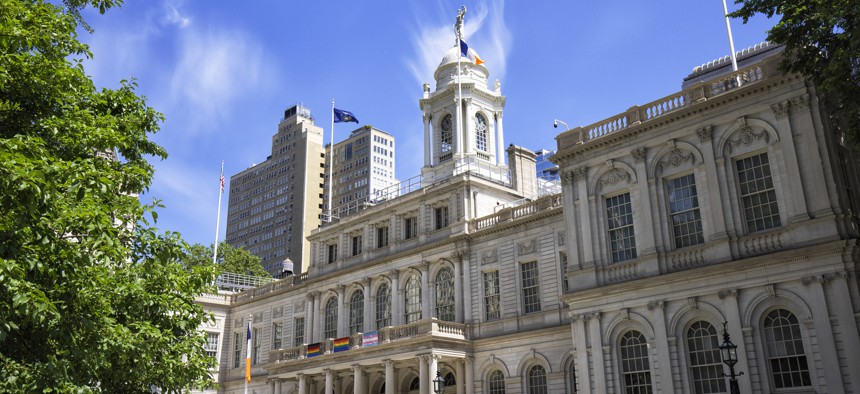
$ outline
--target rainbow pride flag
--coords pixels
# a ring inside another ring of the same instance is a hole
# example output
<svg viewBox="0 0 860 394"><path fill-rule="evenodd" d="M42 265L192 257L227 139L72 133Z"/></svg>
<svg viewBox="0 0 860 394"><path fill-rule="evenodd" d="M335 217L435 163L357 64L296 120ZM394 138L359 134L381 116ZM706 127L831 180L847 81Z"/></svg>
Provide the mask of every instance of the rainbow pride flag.
<svg viewBox="0 0 860 394"><path fill-rule="evenodd" d="M340 352L344 351L349 350L349 337L344 337L340 338L334 339L333 347L333 352Z"/></svg>
<svg viewBox="0 0 860 394"><path fill-rule="evenodd" d="M307 345L307 357L313 357L317 356L321 354L321 344L319 343L313 343L315 344L311 344Z"/></svg>

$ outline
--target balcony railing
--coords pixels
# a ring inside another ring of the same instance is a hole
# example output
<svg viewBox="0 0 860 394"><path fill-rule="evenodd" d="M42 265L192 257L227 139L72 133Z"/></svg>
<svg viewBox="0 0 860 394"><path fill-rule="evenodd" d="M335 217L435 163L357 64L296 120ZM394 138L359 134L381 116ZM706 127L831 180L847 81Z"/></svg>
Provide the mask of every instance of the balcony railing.
<svg viewBox="0 0 860 394"><path fill-rule="evenodd" d="M369 343L363 343L364 333L350 335L348 350L344 349L341 351L348 352L361 351L394 342L433 337L439 337L465 340L469 339L467 327L465 324L443 321L432 318L404 325L385 327L377 331L377 340ZM315 355L308 355L308 343L295 347L274 350L269 352L269 362L285 362L319 356L325 356L336 353L334 344L335 339L330 338L319 342L319 352Z"/></svg>

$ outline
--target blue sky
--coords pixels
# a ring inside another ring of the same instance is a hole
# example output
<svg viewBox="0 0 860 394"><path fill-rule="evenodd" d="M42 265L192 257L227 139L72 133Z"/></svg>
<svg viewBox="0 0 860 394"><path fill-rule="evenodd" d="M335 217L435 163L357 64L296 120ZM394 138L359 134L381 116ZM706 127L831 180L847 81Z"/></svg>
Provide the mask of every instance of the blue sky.
<svg viewBox="0 0 860 394"><path fill-rule="evenodd" d="M423 159L423 125L418 103L424 81L433 83L432 72L454 40L452 27L458 6L468 7L464 31L468 43L486 62L491 82L499 78L506 97L505 142L532 148L555 148L553 121L556 117L572 126L586 125L679 91L681 82L693 67L730 54L720 0L694 1L484 1L231 1L127 0L124 6L101 15L92 11L84 14L95 33L81 32L81 40L88 43L95 57L84 66L98 86L116 88L122 79L137 78L139 91L167 119L153 139L169 151L167 160L153 162L156 169L154 184L142 200L160 199L167 206L159 211L158 229L180 232L188 242L208 244L214 240L218 200L218 170L223 159L226 178L264 159L270 152L270 142L285 108L300 102L311 108L317 124L324 128L328 140L330 100L335 99L337 107L351 111L365 124L369 124L395 135L397 146L397 176L402 180L419 174ZM763 41L776 20L759 17L745 25L736 19L732 23L736 51ZM218 240L224 240L228 196L224 191ZM356 126L352 123L335 125L335 140L344 139Z"/></svg>

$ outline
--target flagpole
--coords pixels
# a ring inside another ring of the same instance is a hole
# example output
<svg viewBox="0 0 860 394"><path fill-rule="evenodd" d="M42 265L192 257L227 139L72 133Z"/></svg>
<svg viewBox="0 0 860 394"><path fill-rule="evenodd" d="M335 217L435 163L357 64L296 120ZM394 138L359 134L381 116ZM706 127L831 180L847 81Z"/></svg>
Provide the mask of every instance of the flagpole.
<svg viewBox="0 0 860 394"><path fill-rule="evenodd" d="M328 170L329 174L328 178L328 200L327 204L328 214L327 221L330 223L332 219L332 201L333 197L332 193L333 185L333 164L334 158L333 154L334 142L334 100L332 97L331 104L331 126L330 137L329 160L329 166Z"/></svg>
<svg viewBox="0 0 860 394"><path fill-rule="evenodd" d="M457 39L457 43L456 43L458 55L457 70L457 77L458 93L456 102L457 108L456 107L457 123L457 132L458 136L456 140L458 144L458 150L461 155L466 152L463 146L465 139L462 133L462 98L461 75L462 42L461 32L458 27L456 30ZM464 8L463 15L465 15L465 5Z"/></svg>
<svg viewBox="0 0 860 394"><path fill-rule="evenodd" d="M738 67L736 58L735 51L728 13L727 8L726 0L722 0L723 7L724 11L725 21L728 37L730 47L732 64L732 68L734 72L738 71Z"/></svg>
<svg viewBox="0 0 860 394"><path fill-rule="evenodd" d="M253 322L253 315L249 315L249 318L247 332L247 338L246 361L246 371L245 378L244 393L247 394L248 392L248 384L250 381L251 376L250 372L251 368L251 361L252 341L251 330Z"/></svg>
<svg viewBox="0 0 860 394"><path fill-rule="evenodd" d="M213 251L213 264L217 264L217 260L218 238L219 234L220 218L222 197L224 189L224 177L223 172L224 162L222 159L219 181L219 190L218 207L216 223L215 239Z"/></svg>

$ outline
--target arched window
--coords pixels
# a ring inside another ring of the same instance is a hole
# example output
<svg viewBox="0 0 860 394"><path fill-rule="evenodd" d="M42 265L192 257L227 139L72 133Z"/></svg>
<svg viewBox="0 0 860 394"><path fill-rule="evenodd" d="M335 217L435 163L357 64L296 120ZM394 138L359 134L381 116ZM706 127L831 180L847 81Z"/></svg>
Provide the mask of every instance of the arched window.
<svg viewBox="0 0 860 394"><path fill-rule="evenodd" d="M487 152L487 122L482 114L478 113L475 117L475 129L476 135L475 146L477 150L483 151Z"/></svg>
<svg viewBox="0 0 860 394"><path fill-rule="evenodd" d="M623 388L625 393L636 394L652 394L651 377L649 362L647 342L641 332L637 331L628 331L622 337L619 345Z"/></svg>
<svg viewBox="0 0 860 394"><path fill-rule="evenodd" d="M444 375L445 388L446 387L456 388L456 380L454 374L450 372Z"/></svg>
<svg viewBox="0 0 860 394"><path fill-rule="evenodd" d="M324 318L324 338L337 338L337 326L338 314L337 297L331 297L326 303L325 307Z"/></svg>
<svg viewBox="0 0 860 394"><path fill-rule="evenodd" d="M352 293L350 300L349 326L350 334L351 335L362 331L364 322L363 320L364 310L364 295L362 290L357 290Z"/></svg>
<svg viewBox="0 0 860 394"><path fill-rule="evenodd" d="M547 394L547 388L546 371L542 366L538 365L533 365L528 371L528 394Z"/></svg>
<svg viewBox="0 0 860 394"><path fill-rule="evenodd" d="M719 346L719 337L717 331L713 325L705 321L697 321L690 326L686 334L687 345L689 360L691 381L694 393L721 393L726 391L725 379L722 375L723 367Z"/></svg>
<svg viewBox="0 0 860 394"><path fill-rule="evenodd" d="M498 370L493 370L495 371L491 372L488 378L489 390L488 389L489 394L505 394L505 387L504 376L502 372Z"/></svg>
<svg viewBox="0 0 860 394"><path fill-rule="evenodd" d="M775 389L810 386L811 382L808 365L798 321L795 315L786 309L776 309L767 314L763 324L766 352L769 362L771 377Z"/></svg>
<svg viewBox="0 0 860 394"><path fill-rule="evenodd" d="M421 287L419 279L417 275L411 275L407 281L405 287L405 291L406 295L405 300L405 319L407 324L420 320L422 318L421 291Z"/></svg>
<svg viewBox="0 0 860 394"><path fill-rule="evenodd" d="M377 290L376 303L376 328L379 329L391 325L391 293L389 285L387 283L383 283Z"/></svg>
<svg viewBox="0 0 860 394"><path fill-rule="evenodd" d="M411 381L410 385L409 390L420 390L420 379L417 377L416 377Z"/></svg>
<svg viewBox="0 0 860 394"><path fill-rule="evenodd" d="M436 315L439 320L446 321L455 321L454 304L454 281L452 269L446 266L440 270L436 276Z"/></svg>
<svg viewBox="0 0 860 394"><path fill-rule="evenodd" d="M567 393L577 393L578 389L577 390L576 371L575 364L572 359L568 364L566 373L567 381Z"/></svg>
<svg viewBox="0 0 860 394"><path fill-rule="evenodd" d="M441 132L440 134L441 152L444 153L450 152L452 150L453 138L453 121L452 116L449 114L444 116L441 122L440 126Z"/></svg>

